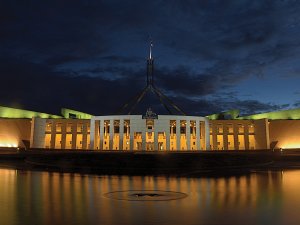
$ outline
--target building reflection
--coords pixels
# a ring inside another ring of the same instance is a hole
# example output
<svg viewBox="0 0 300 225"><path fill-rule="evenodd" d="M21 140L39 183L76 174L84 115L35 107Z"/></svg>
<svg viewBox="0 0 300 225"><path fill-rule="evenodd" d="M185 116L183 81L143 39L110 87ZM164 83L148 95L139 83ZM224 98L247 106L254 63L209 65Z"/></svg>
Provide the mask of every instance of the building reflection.
<svg viewBox="0 0 300 225"><path fill-rule="evenodd" d="M6 222L2 224L19 224L14 222L23 220L30 221L34 224L68 224L72 221L76 221L76 224L92 224L96 221L106 224L119 224L120 220L125 224L137 224L143 218L153 222L158 219L164 222L174 220L174 224L179 224L184 221L181 215L187 212L191 220L202 220L208 222L216 215L223 220L227 215L227 221L232 222L240 216L252 215L261 218L265 216L264 211L269 210L279 213L273 215L274 219L279 218L283 209L283 193L287 192L291 195L298 193L300 183L293 184L293 177L299 177L300 171L294 172L264 172L252 173L248 175L216 178L186 178L139 176L98 176L62 173L37 172L0 169L0 203L0 214L1 220ZM184 199L162 202L148 202L120 201L107 198L103 195L108 192L126 190L158 190L183 192L189 195ZM240 213L234 219L233 212Z"/></svg>

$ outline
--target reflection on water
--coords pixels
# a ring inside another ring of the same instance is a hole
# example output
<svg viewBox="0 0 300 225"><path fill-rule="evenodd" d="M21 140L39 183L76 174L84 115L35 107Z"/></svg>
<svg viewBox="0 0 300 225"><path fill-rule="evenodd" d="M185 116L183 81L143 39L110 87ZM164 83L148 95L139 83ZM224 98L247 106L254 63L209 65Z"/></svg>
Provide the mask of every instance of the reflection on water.
<svg viewBox="0 0 300 225"><path fill-rule="evenodd" d="M29 224L121 224L203 224L299 224L300 218L298 211L300 204L300 170L281 172L266 172L254 173L245 176L222 178L182 178L123 176L97 176L61 173L22 171L0 169L0 224L6 225ZM105 197L108 192L126 191L128 190L153 190L183 192L189 196L181 199L170 201L121 201Z"/></svg>

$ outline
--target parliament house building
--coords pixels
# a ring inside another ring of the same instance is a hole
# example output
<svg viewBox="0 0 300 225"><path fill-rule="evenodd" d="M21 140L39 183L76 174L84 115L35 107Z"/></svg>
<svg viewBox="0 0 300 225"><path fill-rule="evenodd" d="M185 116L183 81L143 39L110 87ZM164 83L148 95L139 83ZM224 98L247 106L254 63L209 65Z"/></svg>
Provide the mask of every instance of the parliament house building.
<svg viewBox="0 0 300 225"><path fill-rule="evenodd" d="M154 85L153 76L154 61L152 55L152 43L147 61L147 82L145 88L131 101L124 104L119 113L113 115L97 116L69 109L63 108L60 115L56 115L0 106L0 148L48 149L63 149L104 151L206 151L274 149L291 149L300 148L300 109L284 110L240 117L238 109L205 116L190 116L186 114ZM148 91L156 96L168 115L158 115L149 107L143 115L134 112Z"/></svg>
<svg viewBox="0 0 300 225"><path fill-rule="evenodd" d="M156 115L149 110L145 115L119 115L95 116L68 109L62 109L62 116L48 114L0 106L0 147L51 149L72 149L102 151L109 150L120 151L172 151L245 150L270 149L279 148L289 149L300 148L300 109L287 110L253 115L245 117L238 117L235 110L203 117L175 115Z"/></svg>

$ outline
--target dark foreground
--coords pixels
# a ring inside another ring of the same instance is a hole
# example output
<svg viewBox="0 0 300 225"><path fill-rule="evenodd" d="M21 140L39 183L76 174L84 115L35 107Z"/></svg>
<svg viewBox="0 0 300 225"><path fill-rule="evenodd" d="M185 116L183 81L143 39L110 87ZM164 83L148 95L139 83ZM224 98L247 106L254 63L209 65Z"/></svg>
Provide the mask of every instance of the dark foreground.
<svg viewBox="0 0 300 225"><path fill-rule="evenodd" d="M256 170L275 170L300 168L300 150L270 151L272 150L238 151L216 151L194 152L189 151L181 152L170 152L120 151L101 151L103 152L70 150L66 151L58 150L28 150L6 149L2 148L0 151L0 166L17 169L38 170L87 173L127 175L163 175L186 176L208 176L234 174L249 172Z"/></svg>

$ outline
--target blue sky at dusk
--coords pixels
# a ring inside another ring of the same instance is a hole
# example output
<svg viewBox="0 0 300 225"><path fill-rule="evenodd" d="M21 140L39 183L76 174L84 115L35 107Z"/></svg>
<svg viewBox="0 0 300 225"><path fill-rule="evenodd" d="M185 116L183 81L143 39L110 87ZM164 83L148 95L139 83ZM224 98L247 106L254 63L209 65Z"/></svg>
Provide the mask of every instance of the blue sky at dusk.
<svg viewBox="0 0 300 225"><path fill-rule="evenodd" d="M57 114L62 106L97 115L112 114L124 103L139 92L146 84L146 60L148 53L150 36L154 44L153 52L155 63L154 77L156 86L190 115L206 115L232 109L240 109L242 114L248 114L300 107L300 1L278 0L194 1L187 0L161 1L122 1L112 0L108 1L90 0L50 1L27 0L23 1L13 0L7 1L1 0L0 5L0 84L0 105L9 106ZM148 104L155 108L159 101L150 100Z"/></svg>

